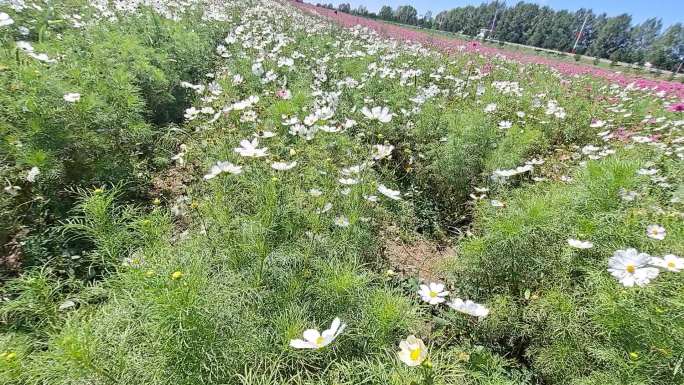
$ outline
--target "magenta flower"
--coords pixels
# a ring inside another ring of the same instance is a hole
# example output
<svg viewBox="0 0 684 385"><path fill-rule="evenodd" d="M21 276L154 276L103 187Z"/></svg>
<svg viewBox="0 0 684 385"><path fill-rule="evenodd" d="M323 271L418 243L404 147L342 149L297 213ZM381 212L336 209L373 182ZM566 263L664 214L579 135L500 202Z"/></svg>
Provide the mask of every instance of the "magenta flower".
<svg viewBox="0 0 684 385"><path fill-rule="evenodd" d="M671 112L683 112L684 110L684 102L678 102L680 103L675 103L670 105L667 109Z"/></svg>

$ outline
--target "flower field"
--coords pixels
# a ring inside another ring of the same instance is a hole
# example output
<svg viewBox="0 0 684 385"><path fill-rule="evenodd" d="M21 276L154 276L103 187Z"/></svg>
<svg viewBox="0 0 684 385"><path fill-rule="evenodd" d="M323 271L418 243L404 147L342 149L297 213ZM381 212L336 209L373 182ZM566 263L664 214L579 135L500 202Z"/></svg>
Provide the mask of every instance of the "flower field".
<svg viewBox="0 0 684 385"><path fill-rule="evenodd" d="M655 385L684 383L684 185L684 96L681 84L620 77L448 42L287 1L10 0L0 2L0 135L0 180L0 384L272 384Z"/></svg>

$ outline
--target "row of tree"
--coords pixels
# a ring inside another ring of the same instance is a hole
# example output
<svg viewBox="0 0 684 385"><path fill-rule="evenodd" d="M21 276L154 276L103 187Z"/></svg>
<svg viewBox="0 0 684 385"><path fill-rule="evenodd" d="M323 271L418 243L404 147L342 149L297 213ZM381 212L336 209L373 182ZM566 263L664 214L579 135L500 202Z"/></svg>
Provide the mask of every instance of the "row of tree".
<svg viewBox="0 0 684 385"><path fill-rule="evenodd" d="M571 52L574 48L576 53L618 61L639 64L651 63L654 67L675 71L684 71L684 26L680 22L664 29L661 19L652 18L638 24L633 24L631 15L625 14L609 17L605 14L596 14L590 9L580 9L574 12L564 10L556 11L549 7L531 3L520 2L513 6L508 6L502 2L496 1L475 6L464 6L441 12L434 17L429 11L420 16L414 6L406 5L393 9L389 6L383 6L377 14L369 12L363 5L353 10L349 3L339 4L337 11L389 21L475 36L485 33L489 38L514 43L566 52ZM334 10L333 4L317 4Z"/></svg>

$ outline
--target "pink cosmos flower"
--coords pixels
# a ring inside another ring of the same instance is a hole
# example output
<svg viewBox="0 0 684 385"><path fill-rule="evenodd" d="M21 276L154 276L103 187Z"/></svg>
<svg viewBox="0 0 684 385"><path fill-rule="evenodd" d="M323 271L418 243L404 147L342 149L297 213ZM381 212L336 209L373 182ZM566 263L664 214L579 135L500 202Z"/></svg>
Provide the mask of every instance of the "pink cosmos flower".
<svg viewBox="0 0 684 385"><path fill-rule="evenodd" d="M671 104L668 108L668 111L673 112L684 112L684 102L680 102L678 103Z"/></svg>
<svg viewBox="0 0 684 385"><path fill-rule="evenodd" d="M281 89L276 92L276 95L278 98L286 100L291 98L292 96L290 91L286 89Z"/></svg>

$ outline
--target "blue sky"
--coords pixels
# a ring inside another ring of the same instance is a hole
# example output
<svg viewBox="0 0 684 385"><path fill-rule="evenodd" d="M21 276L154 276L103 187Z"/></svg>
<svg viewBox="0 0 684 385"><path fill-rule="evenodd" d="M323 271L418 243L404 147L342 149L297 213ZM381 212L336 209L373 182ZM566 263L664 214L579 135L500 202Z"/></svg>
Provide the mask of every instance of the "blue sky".
<svg viewBox="0 0 684 385"><path fill-rule="evenodd" d="M661 18L666 26L679 22L684 22L684 0L561 0L528 0L528 2L535 2L539 4L547 5L557 10L564 9L575 10L581 8L591 8L597 13L606 13L611 16L623 13L628 13L632 15L635 22L640 22L650 17L656 17ZM321 2L337 4L342 3L350 3L354 8L360 5L364 5L371 11L377 12L382 5L389 5L394 8L400 5L413 5L421 14L429 9L435 14L440 11L470 4L479 5L483 0L341 0L304 0L311 3ZM519 0L508 0L506 4L515 5Z"/></svg>

